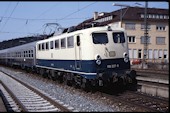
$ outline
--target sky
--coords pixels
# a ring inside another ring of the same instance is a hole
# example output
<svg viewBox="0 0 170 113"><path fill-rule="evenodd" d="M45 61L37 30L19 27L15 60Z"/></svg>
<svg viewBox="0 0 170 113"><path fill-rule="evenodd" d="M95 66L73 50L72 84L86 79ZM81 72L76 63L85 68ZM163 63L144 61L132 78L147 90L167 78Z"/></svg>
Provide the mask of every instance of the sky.
<svg viewBox="0 0 170 113"><path fill-rule="evenodd" d="M130 6L134 6L145 7L145 1L139 1L141 2L135 1L125 1L118 2L120 1L70 1L72 2L67 1L61 2L63 1L50 1L52 2L44 1L0 1L0 42L7 40L18 38L20 38L30 36L35 36L41 34L48 34L57 26L46 26L46 23L58 23L61 27L66 28L71 26L75 26L87 19L92 18L94 12L110 12L115 11L121 8L120 6L114 6L111 4L115 3L124 4ZM150 8L154 8L169 9L169 5L168 2L162 1L156 2L158 1L148 1L148 7Z"/></svg>

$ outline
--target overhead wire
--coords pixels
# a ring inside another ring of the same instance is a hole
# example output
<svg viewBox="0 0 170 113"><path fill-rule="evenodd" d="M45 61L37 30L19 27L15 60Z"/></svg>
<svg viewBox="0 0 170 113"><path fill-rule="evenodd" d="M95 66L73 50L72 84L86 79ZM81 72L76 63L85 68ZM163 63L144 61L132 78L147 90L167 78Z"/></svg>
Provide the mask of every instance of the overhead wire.
<svg viewBox="0 0 170 113"><path fill-rule="evenodd" d="M8 10L11 3L10 1L5 11L4 12L3 16L1 18L0 22L2 22L4 18L3 18L6 14Z"/></svg>
<svg viewBox="0 0 170 113"><path fill-rule="evenodd" d="M18 1L11 13L9 17L11 17L17 7L19 3ZM6 25L10 18L8 18L0 31L1 32Z"/></svg>
<svg viewBox="0 0 170 113"><path fill-rule="evenodd" d="M96 2L98 1L94 2L80 9L78 7L78 10L74 12L67 15L59 20L60 21L76 13L92 5L96 3L98 3Z"/></svg>
<svg viewBox="0 0 170 113"><path fill-rule="evenodd" d="M9 19L19 20L20 22L20 20L27 21L25 20L34 21L39 21L52 20L61 20L63 18L61 18L55 19L57 18L53 19L55 18L51 19L53 18L49 19L45 19L41 18L40 19L32 18L24 18L14 17L10 17L0 16L0 18L6 19L10 18ZM69 19L67 20L72 19L84 19L88 17L82 17L80 18L68 18L64 19L66 20Z"/></svg>
<svg viewBox="0 0 170 113"><path fill-rule="evenodd" d="M63 17L64 18L58 19L58 21L56 22L63 20L72 15L90 6L96 3L98 3L96 2L98 1L94 2L90 4L89 4L84 7L80 9L79 10L79 6L78 5L78 10ZM38 31L39 31L43 29L42 27L41 29L35 30Z"/></svg>
<svg viewBox="0 0 170 113"><path fill-rule="evenodd" d="M57 22L62 20L66 20L69 19L67 20L74 19L86 19L90 17L76 18L66 18L74 14L83 10L92 5L96 3L98 1L94 2L83 7L84 8L79 8L79 7L78 5L78 10L71 13L67 15L62 18L54 19L42 19L44 18L36 19L39 17L43 15L48 11L52 9L54 7L51 7L46 10L38 16L35 18L23 18L11 17L13 13L17 6L18 6L19 2L18 1L15 7L11 13L9 17L1 16L0 17L4 19L6 18L8 20L6 22L0 31L2 31L3 27L4 28L7 23L9 19L21 20L25 21L25 24L21 27L23 28L26 24L28 28L28 23L31 21L43 21L52 20L56 20ZM35 31L36 32L37 32L43 29L44 28L41 28ZM7 32L10 33L23 33L21 32ZM54 6L58 5L56 4L54 5L52 6ZM0 32L2 33L4 32Z"/></svg>

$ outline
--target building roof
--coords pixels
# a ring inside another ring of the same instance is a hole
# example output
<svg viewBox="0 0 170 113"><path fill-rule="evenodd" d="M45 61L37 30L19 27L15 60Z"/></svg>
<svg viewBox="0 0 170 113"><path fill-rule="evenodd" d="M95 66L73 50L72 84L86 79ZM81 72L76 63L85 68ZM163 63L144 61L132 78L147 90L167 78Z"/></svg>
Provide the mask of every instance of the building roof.
<svg viewBox="0 0 170 113"><path fill-rule="evenodd" d="M145 8L139 7L128 7L126 8L121 9L108 13L104 13L104 15L100 16L95 20L94 19L94 18L89 19L84 21L84 22L81 23L76 26L78 28L76 29L81 29L86 27L90 27L91 25L91 23L99 21L101 22L98 22L98 26L101 26L106 25L111 23L120 21L120 15L122 10L123 17L122 21L144 21ZM149 8L147 8L147 13L148 17L147 21L150 22L169 22L169 10L167 9L150 8ZM103 21L100 19L107 17L110 17L108 16L112 16L112 17L108 19L108 18L104 21L103 19Z"/></svg>

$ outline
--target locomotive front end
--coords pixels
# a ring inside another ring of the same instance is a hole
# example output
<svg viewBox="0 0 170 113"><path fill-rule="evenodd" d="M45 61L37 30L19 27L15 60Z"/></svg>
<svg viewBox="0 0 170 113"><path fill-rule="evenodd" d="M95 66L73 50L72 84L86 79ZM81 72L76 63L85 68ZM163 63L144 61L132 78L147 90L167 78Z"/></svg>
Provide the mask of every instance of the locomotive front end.
<svg viewBox="0 0 170 113"><path fill-rule="evenodd" d="M136 83L136 73L134 70L130 70L130 63L128 53L128 46L127 42L126 35L125 31L123 29L119 29L113 30L110 28L105 31L97 32L93 32L92 34L92 38L94 46L94 57L96 65L96 69L98 84L100 86L106 86L116 84L127 85Z"/></svg>

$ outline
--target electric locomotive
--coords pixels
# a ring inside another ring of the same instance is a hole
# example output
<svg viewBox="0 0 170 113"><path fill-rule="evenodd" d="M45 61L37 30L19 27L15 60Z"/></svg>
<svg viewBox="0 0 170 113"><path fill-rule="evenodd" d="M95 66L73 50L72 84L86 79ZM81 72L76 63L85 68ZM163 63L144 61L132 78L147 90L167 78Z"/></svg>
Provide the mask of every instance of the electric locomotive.
<svg viewBox="0 0 170 113"><path fill-rule="evenodd" d="M85 29L77 30L68 30L68 31L59 35L50 37L49 39L41 40L36 43L36 66L39 73L44 76L48 76L54 80L59 79L67 84L72 84L80 86L84 88L91 86L109 86L115 83L121 83L125 85L132 84L136 82L136 72L130 69L130 63L128 53L128 46L126 34L125 30L122 28L114 28L110 26L104 26L100 27L93 27Z"/></svg>

